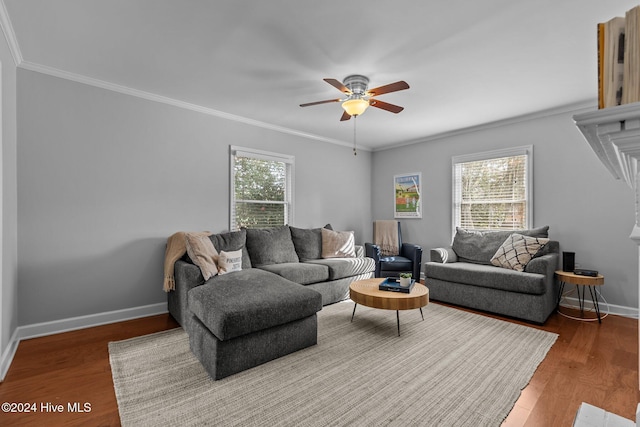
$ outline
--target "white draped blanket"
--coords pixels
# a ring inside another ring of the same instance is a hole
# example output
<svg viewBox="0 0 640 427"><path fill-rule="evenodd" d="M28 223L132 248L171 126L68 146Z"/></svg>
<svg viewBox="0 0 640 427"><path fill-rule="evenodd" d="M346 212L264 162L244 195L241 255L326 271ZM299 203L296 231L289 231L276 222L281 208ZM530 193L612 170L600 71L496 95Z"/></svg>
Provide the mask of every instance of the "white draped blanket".
<svg viewBox="0 0 640 427"><path fill-rule="evenodd" d="M378 220L374 222L374 243L380 247L381 254L385 256L394 256L399 254L399 244L398 225L397 221L391 220Z"/></svg>

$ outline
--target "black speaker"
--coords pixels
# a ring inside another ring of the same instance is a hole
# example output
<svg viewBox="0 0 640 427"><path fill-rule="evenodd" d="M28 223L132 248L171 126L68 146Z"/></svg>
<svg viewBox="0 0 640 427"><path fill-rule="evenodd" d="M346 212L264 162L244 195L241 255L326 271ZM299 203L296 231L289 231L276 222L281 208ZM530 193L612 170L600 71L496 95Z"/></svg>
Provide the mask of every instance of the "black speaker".
<svg viewBox="0 0 640 427"><path fill-rule="evenodd" d="M575 269L575 252L563 252L563 271L568 272L573 272Z"/></svg>

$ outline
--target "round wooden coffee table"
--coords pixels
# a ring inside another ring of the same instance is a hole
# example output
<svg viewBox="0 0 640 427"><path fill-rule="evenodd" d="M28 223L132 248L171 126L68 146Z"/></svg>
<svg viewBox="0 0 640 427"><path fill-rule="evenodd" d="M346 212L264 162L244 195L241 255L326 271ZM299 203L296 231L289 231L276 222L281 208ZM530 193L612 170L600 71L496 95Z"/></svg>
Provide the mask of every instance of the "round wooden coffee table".
<svg viewBox="0 0 640 427"><path fill-rule="evenodd" d="M400 337L399 310L419 309L423 320L425 320L421 309L429 303L429 291L427 287L418 283L415 284L410 293L395 292L391 291L379 290L379 286L386 278L374 278L356 281L350 283L350 297L355 303L351 321L353 321L357 305L360 304L373 308L392 310L396 311L398 334Z"/></svg>

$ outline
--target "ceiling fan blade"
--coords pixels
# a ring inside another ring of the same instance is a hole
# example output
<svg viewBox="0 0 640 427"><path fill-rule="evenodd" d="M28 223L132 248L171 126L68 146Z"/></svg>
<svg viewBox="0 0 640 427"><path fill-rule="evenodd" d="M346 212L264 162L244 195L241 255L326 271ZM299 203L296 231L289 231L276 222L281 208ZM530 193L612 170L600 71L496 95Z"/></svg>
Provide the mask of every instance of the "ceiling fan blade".
<svg viewBox="0 0 640 427"><path fill-rule="evenodd" d="M402 111L403 111L404 107L399 106L374 99L370 99L370 105L396 114Z"/></svg>
<svg viewBox="0 0 640 427"><path fill-rule="evenodd" d="M409 85L404 81L400 81L393 83L382 86L372 89L368 90L367 93L371 96L376 96L392 92L408 89Z"/></svg>
<svg viewBox="0 0 640 427"><path fill-rule="evenodd" d="M341 99L330 99L332 100L327 100L314 102L302 104L300 104L300 107L304 107L322 104L326 103L330 103L342 101Z"/></svg>
<svg viewBox="0 0 640 427"><path fill-rule="evenodd" d="M329 78L325 78L324 81L330 84L342 92L346 94L351 94L352 92L351 90L346 87L343 83L335 79Z"/></svg>
<svg viewBox="0 0 640 427"><path fill-rule="evenodd" d="M351 117L351 115L350 115L345 111L341 117L340 121L345 121L350 119Z"/></svg>

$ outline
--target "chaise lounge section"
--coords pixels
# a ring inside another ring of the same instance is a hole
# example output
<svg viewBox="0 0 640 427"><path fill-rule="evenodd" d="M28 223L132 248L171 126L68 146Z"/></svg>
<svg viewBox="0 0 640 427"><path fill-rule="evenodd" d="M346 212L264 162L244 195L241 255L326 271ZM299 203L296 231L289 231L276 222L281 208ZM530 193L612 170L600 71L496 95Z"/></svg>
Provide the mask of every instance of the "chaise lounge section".
<svg viewBox="0 0 640 427"><path fill-rule="evenodd" d="M317 340L317 325L316 312L322 310L322 299L319 293L257 268L252 268L228 275L220 276L214 285L197 287L189 293L188 302L192 317L189 336L191 348L212 378L219 379L316 344Z"/></svg>
<svg viewBox="0 0 640 427"><path fill-rule="evenodd" d="M270 229L245 229L235 232L206 236L220 255L231 253L237 256L235 271L215 275L205 280L206 269L196 263L203 257L192 253L175 262L174 273L175 288L168 293L169 311L188 333L191 348L212 378L220 379L317 343L317 313L324 305L347 299L349 285L352 281L372 277L375 267L372 259L363 256L363 248L355 245L352 232L336 232L328 228L306 229L284 226Z"/></svg>

